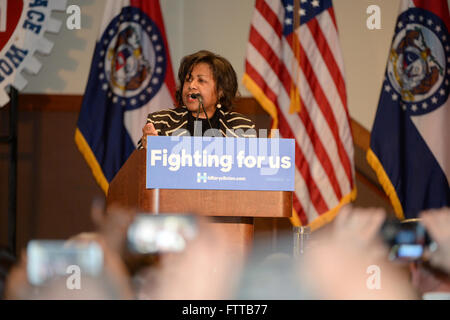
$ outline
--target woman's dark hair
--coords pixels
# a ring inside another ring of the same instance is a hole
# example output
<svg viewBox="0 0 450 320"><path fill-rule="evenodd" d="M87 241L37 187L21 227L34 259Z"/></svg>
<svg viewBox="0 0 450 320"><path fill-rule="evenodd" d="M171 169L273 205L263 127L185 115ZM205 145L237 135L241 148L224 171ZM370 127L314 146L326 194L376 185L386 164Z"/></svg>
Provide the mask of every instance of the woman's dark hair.
<svg viewBox="0 0 450 320"><path fill-rule="evenodd" d="M231 64L224 58L207 50L202 50L186 56L182 59L178 73L179 86L176 92L176 99L178 106L183 106L182 93L185 80L192 71L195 65L201 63L205 63L209 65L212 71L215 83L216 83L216 91L219 96L219 102L222 106L223 109L228 110L230 109L235 98L236 98L238 86L236 73Z"/></svg>

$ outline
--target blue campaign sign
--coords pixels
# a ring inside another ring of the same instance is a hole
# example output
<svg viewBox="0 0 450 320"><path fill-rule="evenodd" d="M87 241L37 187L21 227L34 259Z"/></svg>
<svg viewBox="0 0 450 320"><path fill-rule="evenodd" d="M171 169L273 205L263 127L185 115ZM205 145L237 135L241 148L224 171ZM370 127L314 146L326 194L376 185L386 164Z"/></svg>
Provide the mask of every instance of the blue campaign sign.
<svg viewBox="0 0 450 320"><path fill-rule="evenodd" d="M190 136L178 137L169 137L149 136L147 140L146 187L164 189L205 189L228 190L255 190L294 191L295 161L295 143L293 139L255 138L194 137Z"/></svg>

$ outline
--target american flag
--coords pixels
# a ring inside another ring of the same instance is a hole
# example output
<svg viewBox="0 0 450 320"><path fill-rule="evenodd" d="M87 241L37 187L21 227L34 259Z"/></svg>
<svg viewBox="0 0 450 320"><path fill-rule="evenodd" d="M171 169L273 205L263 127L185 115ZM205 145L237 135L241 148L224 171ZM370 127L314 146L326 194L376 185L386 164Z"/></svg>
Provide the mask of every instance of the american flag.
<svg viewBox="0 0 450 320"><path fill-rule="evenodd" d="M295 154L296 159L295 182L295 191L293 197L293 216L291 220L294 225L309 225L313 230L332 220L341 206L355 198L353 142L347 105L343 61L339 44L337 26L331 0L256 0L254 13L251 25L245 65L244 84L272 118L272 129L278 128L281 138L292 138L296 139Z"/></svg>

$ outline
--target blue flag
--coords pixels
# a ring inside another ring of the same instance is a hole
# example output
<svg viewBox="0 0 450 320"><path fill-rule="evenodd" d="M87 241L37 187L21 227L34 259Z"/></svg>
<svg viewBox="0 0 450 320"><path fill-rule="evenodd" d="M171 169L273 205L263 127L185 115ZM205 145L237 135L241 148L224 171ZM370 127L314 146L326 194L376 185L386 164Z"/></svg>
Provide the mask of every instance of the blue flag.
<svg viewBox="0 0 450 320"><path fill-rule="evenodd" d="M97 40L89 77L76 129L75 140L78 147L91 169L95 178L105 193L107 193L109 184L129 156L136 147L142 133L148 113L173 106L174 102L175 85L159 0L117 0L107 2L99 36Z"/></svg>
<svg viewBox="0 0 450 320"><path fill-rule="evenodd" d="M370 148L367 154L368 162L376 172L379 180L391 201L397 216L401 219L417 218L420 211L431 208L438 208L450 205L450 131L449 127L450 121L449 83L450 79L450 20L447 0L437 1L422 0L408 1L404 0L397 20L376 116L372 131Z"/></svg>

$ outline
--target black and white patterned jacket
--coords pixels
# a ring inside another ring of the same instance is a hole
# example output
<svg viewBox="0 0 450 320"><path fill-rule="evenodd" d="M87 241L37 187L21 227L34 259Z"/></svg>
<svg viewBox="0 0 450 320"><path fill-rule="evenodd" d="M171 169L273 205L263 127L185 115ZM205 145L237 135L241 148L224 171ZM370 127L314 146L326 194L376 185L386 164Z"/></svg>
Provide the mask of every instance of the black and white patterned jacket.
<svg viewBox="0 0 450 320"><path fill-rule="evenodd" d="M189 111L186 109L178 108L176 109L166 109L149 114L147 118L147 123L152 123L157 131L159 136L173 136L189 135L188 128ZM240 137L249 138L256 137L256 127L252 120L241 114L236 112L217 109L219 120L219 130L223 137ZM138 143L138 149L142 148L141 139Z"/></svg>

